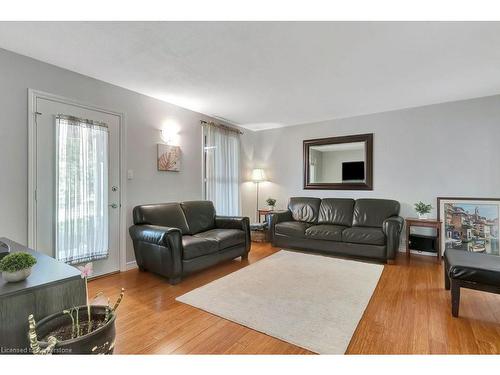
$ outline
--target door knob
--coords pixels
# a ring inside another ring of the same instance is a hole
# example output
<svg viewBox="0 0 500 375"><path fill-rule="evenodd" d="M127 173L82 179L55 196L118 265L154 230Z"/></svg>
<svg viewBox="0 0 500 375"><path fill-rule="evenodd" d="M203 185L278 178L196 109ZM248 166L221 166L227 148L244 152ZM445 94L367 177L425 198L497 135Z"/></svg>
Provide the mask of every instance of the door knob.
<svg viewBox="0 0 500 375"><path fill-rule="evenodd" d="M114 192L118 191L118 186L112 186L111 190Z"/></svg>
<svg viewBox="0 0 500 375"><path fill-rule="evenodd" d="M114 209L118 208L118 204L114 203L110 204L109 206Z"/></svg>

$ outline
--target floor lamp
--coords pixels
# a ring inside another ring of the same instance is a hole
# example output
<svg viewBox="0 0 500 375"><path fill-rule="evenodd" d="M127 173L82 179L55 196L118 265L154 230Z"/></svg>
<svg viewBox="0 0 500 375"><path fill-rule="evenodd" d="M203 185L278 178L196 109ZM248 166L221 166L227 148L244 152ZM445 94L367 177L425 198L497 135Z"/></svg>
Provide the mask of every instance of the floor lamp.
<svg viewBox="0 0 500 375"><path fill-rule="evenodd" d="M259 208L259 184L264 181L265 181L265 177L264 170L262 169L253 169L252 172L252 180L256 185L256 222L259 222L259 212L258 214Z"/></svg>

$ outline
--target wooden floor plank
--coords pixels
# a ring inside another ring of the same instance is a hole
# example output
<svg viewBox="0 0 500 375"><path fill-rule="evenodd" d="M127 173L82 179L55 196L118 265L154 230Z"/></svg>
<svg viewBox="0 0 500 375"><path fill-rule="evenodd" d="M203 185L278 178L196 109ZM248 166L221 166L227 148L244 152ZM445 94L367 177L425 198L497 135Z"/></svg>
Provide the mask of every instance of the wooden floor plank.
<svg viewBox="0 0 500 375"><path fill-rule="evenodd" d="M460 318L452 318L449 292L444 290L443 268L433 257L413 256L409 259L402 254L393 265L385 266L379 283L352 338L347 350L347 354L500 354L500 296L469 290L462 291ZM186 277L179 285L171 286L162 278L147 272L133 270L89 281L90 295L102 291L113 300L117 298L122 286L127 290L118 314L115 352L123 354L303 354L311 354L307 350L221 318L175 300L176 297L251 264L280 250L265 243L252 243L252 250L248 261L234 260Z"/></svg>

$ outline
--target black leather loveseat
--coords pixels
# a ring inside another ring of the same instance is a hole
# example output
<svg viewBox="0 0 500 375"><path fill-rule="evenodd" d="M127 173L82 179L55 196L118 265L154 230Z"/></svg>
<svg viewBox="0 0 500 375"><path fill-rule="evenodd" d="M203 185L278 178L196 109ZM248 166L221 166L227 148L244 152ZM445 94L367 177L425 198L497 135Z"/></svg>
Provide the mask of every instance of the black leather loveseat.
<svg viewBox="0 0 500 375"><path fill-rule="evenodd" d="M129 230L133 243L136 260L140 270L146 270L159 274L168 278L170 284L177 284L185 274L212 266L222 261L240 257L246 258L250 249L250 230L248 217L231 217L217 216L212 201L190 201L188 202L142 205L134 208L133 213L134 225Z"/></svg>
<svg viewBox="0 0 500 375"><path fill-rule="evenodd" d="M398 201L381 199L359 199L325 198L295 197L290 199L288 210L271 214L267 216L269 226L274 246L303 250L310 250L325 253L375 259L385 261L393 260L397 253L400 241L400 236L404 221L399 215L400 205Z"/></svg>

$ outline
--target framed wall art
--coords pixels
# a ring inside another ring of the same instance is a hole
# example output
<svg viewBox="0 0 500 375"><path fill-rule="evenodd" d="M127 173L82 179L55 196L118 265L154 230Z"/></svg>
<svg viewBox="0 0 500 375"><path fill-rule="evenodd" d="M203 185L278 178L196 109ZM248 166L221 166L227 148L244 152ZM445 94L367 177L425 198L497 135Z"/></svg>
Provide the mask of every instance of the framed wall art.
<svg viewBox="0 0 500 375"><path fill-rule="evenodd" d="M178 172L180 171L181 157L181 152L179 146L175 146L162 144L158 144L157 153L157 163L158 171L171 171Z"/></svg>
<svg viewBox="0 0 500 375"><path fill-rule="evenodd" d="M443 252L447 249L453 249L495 255L499 256L499 224L500 198L468 198L440 197L437 200L438 214L438 219L442 221L441 226L441 248Z"/></svg>

